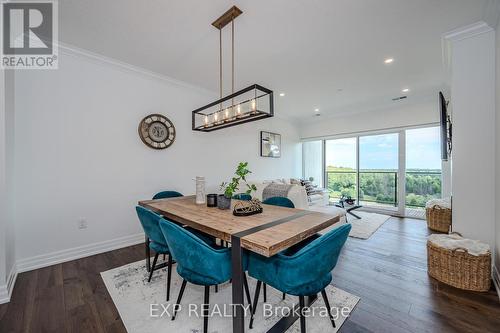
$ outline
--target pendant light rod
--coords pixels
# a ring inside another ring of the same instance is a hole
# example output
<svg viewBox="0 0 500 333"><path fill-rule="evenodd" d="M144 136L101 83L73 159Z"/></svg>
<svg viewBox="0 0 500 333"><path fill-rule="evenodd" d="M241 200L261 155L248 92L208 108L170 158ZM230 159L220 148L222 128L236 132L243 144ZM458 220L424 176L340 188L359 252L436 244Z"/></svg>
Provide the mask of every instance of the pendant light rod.
<svg viewBox="0 0 500 333"><path fill-rule="evenodd" d="M220 92L220 98L222 98L223 94L223 86L222 79L223 81L222 64L222 29L223 28L219 29L219 40L220 44L219 53L219 64L220 74L219 78Z"/></svg>

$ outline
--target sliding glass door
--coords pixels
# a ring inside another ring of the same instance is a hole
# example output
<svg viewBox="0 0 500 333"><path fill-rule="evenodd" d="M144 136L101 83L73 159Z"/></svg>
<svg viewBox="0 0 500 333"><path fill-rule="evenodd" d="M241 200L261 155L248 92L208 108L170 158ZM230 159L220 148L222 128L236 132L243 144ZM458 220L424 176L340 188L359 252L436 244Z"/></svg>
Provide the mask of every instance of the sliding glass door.
<svg viewBox="0 0 500 333"><path fill-rule="evenodd" d="M330 193L330 201L337 201L342 196L348 196L354 199L358 199L358 191L357 186L358 182L357 143L357 138L349 138L325 141L325 180L327 185L326 187Z"/></svg>
<svg viewBox="0 0 500 333"><path fill-rule="evenodd" d="M425 204L428 200L442 197L442 177L440 147L440 136L439 127L431 127L427 128L423 128L406 130L406 173L405 196L405 215L419 217L424 217L424 212Z"/></svg>
<svg viewBox="0 0 500 333"><path fill-rule="evenodd" d="M369 135L360 135L344 138L303 142L303 161L304 177L313 179L316 184L327 189L330 194L330 202L335 203L343 196L357 200L361 206L374 210L381 210L400 215L423 218L425 203L430 199L442 197L442 175L441 168L439 127L426 127L428 128L402 129L396 132L391 132Z"/></svg>
<svg viewBox="0 0 500 333"><path fill-rule="evenodd" d="M398 187L399 165L399 151L398 147L399 135L398 133L365 136L359 136L359 199L361 205L385 209L397 210L398 204Z"/></svg>

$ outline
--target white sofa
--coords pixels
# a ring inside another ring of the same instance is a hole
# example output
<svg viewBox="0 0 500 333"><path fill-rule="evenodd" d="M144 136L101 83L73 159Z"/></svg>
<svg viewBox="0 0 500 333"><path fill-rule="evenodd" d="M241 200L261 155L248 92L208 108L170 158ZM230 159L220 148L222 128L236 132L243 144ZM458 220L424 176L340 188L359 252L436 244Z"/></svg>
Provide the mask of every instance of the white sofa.
<svg viewBox="0 0 500 333"><path fill-rule="evenodd" d="M294 204L295 208L300 209L308 209L312 205L320 205L320 206L328 204L328 193L326 192L319 194L315 194L309 198L304 187L294 183L292 187L288 193L288 197ZM262 201L262 196L264 188L270 183L274 182L278 182L290 185L290 179L281 179L283 180L263 181L251 181L247 182L256 186L257 191L252 193L252 196Z"/></svg>

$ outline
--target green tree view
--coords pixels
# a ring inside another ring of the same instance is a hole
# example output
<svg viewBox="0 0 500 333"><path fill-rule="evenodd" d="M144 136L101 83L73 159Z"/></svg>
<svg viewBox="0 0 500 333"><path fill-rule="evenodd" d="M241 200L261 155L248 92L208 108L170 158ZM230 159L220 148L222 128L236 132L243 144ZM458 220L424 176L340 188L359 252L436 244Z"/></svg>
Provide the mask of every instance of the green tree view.
<svg viewBox="0 0 500 333"><path fill-rule="evenodd" d="M371 169L369 170L360 170L359 178L360 186L360 201L371 202L386 205L397 206L397 189L399 185L397 179L397 170L380 169L380 170ZM431 199L441 197L441 170L437 169L408 169L406 176L406 205L412 207L424 207L426 202ZM330 192L330 198L335 201L343 195L357 198L357 177L356 170L352 168L329 166L327 168L327 187Z"/></svg>

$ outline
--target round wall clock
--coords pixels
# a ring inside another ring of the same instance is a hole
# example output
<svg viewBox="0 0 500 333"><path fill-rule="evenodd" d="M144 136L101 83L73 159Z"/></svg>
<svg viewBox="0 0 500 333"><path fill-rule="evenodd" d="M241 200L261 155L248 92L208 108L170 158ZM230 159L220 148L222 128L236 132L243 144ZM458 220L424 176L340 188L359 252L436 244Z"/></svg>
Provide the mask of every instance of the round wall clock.
<svg viewBox="0 0 500 333"><path fill-rule="evenodd" d="M170 146L174 142L175 138L175 128L173 124L169 119L162 115L158 114L152 114L147 116L140 122L138 130L141 140L148 146L154 149L164 149Z"/></svg>

